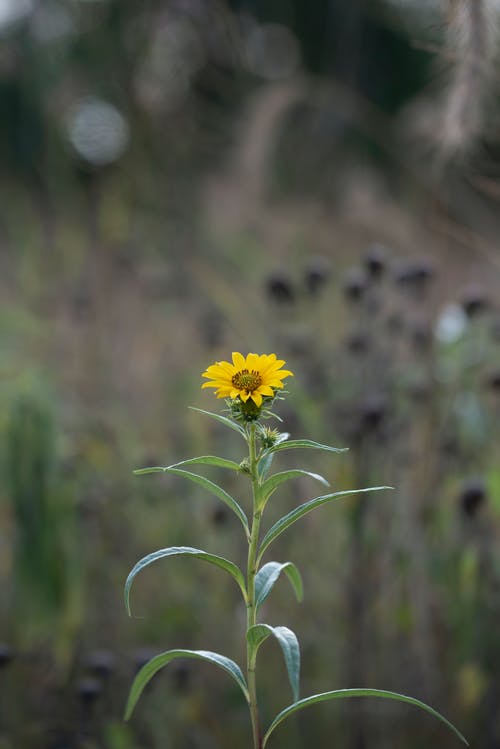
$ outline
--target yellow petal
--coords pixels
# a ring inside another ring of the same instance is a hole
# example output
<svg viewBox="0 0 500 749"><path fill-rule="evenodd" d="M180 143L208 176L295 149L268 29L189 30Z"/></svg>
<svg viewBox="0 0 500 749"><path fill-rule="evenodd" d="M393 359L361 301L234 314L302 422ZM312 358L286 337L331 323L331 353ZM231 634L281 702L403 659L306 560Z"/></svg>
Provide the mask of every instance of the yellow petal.
<svg viewBox="0 0 500 749"><path fill-rule="evenodd" d="M218 388L222 386L221 385L219 382L213 381L211 382L206 382L202 384L201 389L207 388L210 387Z"/></svg>
<svg viewBox="0 0 500 749"><path fill-rule="evenodd" d="M250 371L254 370L259 371L259 365L261 357L254 353L249 353L246 358L246 368L250 370Z"/></svg>
<svg viewBox="0 0 500 749"><path fill-rule="evenodd" d="M278 369L286 363L285 360L277 360L275 357L274 359L268 362L267 367L270 369Z"/></svg>
<svg viewBox="0 0 500 749"><path fill-rule="evenodd" d="M223 369L228 376L232 377L236 371L234 367L230 362L225 361L221 361L216 364L222 369Z"/></svg>
<svg viewBox="0 0 500 749"><path fill-rule="evenodd" d="M246 368L245 361L245 359L240 352L233 352L232 354L233 364L237 371L239 371Z"/></svg>
<svg viewBox="0 0 500 749"><path fill-rule="evenodd" d="M262 403L262 397L258 391L254 391L250 396L254 402L257 407L260 407Z"/></svg>
<svg viewBox="0 0 500 749"><path fill-rule="evenodd" d="M262 385L258 388L256 392L258 392L262 395L269 396L273 396L274 394L273 388L266 384L267 385Z"/></svg>
<svg viewBox="0 0 500 749"><path fill-rule="evenodd" d="M204 377L210 377L227 379L231 379L231 375L223 368L217 365L212 365L201 375Z"/></svg>
<svg viewBox="0 0 500 749"><path fill-rule="evenodd" d="M268 385L274 388L281 389L284 387L283 383L278 379L277 378L273 378L273 379L265 383Z"/></svg>
<svg viewBox="0 0 500 749"><path fill-rule="evenodd" d="M243 402L245 402L249 399L250 395L251 394L245 391L240 391L239 394L240 397Z"/></svg>
<svg viewBox="0 0 500 749"><path fill-rule="evenodd" d="M268 355L263 355L263 357L262 357L265 361L265 365L268 366L277 360L276 354L273 353Z"/></svg>

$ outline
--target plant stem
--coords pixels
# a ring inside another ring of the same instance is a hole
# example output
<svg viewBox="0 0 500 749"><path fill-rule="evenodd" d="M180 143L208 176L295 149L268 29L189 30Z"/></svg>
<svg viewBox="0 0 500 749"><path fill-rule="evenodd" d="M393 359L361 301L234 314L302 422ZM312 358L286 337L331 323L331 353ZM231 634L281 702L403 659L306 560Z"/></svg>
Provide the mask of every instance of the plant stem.
<svg viewBox="0 0 500 749"><path fill-rule="evenodd" d="M256 622L255 579L257 571L257 550L262 512L259 508L259 479L257 471L257 465L255 439L255 424L251 423L249 430L249 458L253 497L253 514L251 532L249 544L247 570L247 632ZM253 735L253 749L262 749L256 689L256 655L247 643L247 680L249 692L249 704L251 716Z"/></svg>

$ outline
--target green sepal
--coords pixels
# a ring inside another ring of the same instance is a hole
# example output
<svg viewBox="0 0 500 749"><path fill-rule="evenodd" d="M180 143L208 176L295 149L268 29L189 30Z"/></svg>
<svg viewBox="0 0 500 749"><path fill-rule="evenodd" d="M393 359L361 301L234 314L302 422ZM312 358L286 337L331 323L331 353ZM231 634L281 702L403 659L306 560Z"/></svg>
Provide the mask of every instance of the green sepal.
<svg viewBox="0 0 500 749"><path fill-rule="evenodd" d="M273 561L264 565L258 572L255 578L255 599L256 609L258 610L269 594L280 576L281 572L285 572L295 592L298 602L301 602L303 597L303 588L301 575L296 565L290 562L280 563Z"/></svg>
<svg viewBox="0 0 500 749"><path fill-rule="evenodd" d="M166 473L171 473L188 479L196 483L219 498L236 514L243 526L245 531L246 537L250 538L250 531L247 517L243 510L233 497L227 493L224 489L214 482L202 476L182 469L171 467L167 467L162 470Z"/></svg>
<svg viewBox="0 0 500 749"><path fill-rule="evenodd" d="M134 475L140 475L159 472L165 472L171 468L177 468L181 466L201 464L206 465L212 465L237 471L241 470L239 464L231 460L214 456L202 456L184 460L166 467L151 467L133 470Z"/></svg>
<svg viewBox="0 0 500 749"><path fill-rule="evenodd" d="M356 494L372 491L378 491L393 488L388 486L380 486L354 490L346 490L318 497L308 501L300 505L289 513L278 520L267 532L262 540L259 551L258 561L261 559L264 552L271 543L285 530L299 519L316 508L331 501L340 499L346 496Z"/></svg>
<svg viewBox="0 0 500 749"><path fill-rule="evenodd" d="M232 676L241 688L247 702L249 701L249 697L247 685L240 667L233 661L225 656L210 651L177 649L164 652L156 656L143 666L135 678L130 690L125 712L125 720L129 719L142 692L153 676L164 666L173 660L180 657L199 659L207 661L219 666Z"/></svg>
<svg viewBox="0 0 500 749"><path fill-rule="evenodd" d="M245 601L247 598L245 580L241 571L234 563L226 559L192 547L169 547L152 553L141 559L132 569L127 578L124 589L124 595L125 605L129 616L131 615L130 602L129 600L131 587L136 575L147 566L156 561L167 557L176 556L186 557L191 556L208 562L226 571L234 578L241 590Z"/></svg>
<svg viewBox="0 0 500 749"><path fill-rule="evenodd" d="M261 486L260 489L260 495L262 499L261 507L263 507L267 501L278 487L283 483L290 479L298 477L306 476L319 482L328 487L329 483L325 478L318 474L299 469L293 469L271 475Z"/></svg>
<svg viewBox="0 0 500 749"><path fill-rule="evenodd" d="M301 439L299 440L289 440L281 442L267 449L265 453L273 453L287 449L302 448L314 449L324 451L336 453L342 453L348 451L348 448L338 448L326 445L307 439Z"/></svg>
<svg viewBox="0 0 500 749"><path fill-rule="evenodd" d="M294 701L299 701L300 661L300 649L297 637L292 630L286 627L282 626L273 627L266 624L256 624L247 631L247 639L253 652L256 652L260 646L269 636L273 635L278 642L283 653Z"/></svg>
<svg viewBox="0 0 500 749"><path fill-rule="evenodd" d="M214 419L236 431L246 440L246 434L244 429L238 424L234 421L222 415L192 406L188 406L190 410L201 413L210 417Z"/></svg>
<svg viewBox="0 0 500 749"><path fill-rule="evenodd" d="M294 703L283 710L274 718L262 740L262 745L263 749L266 745L270 735L278 725L290 715L310 705L329 700L354 697L377 697L395 700L403 702L419 707L428 712L446 725L465 745L469 745L466 739L455 726L433 708L417 699L389 691L373 689L359 689L355 688L330 691L310 696Z"/></svg>

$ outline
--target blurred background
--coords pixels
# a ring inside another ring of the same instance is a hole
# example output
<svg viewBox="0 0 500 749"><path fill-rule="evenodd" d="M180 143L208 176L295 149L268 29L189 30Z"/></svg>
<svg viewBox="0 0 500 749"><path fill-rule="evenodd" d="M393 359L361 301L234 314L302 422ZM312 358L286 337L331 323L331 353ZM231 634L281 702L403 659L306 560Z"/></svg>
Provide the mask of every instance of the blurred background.
<svg viewBox="0 0 500 749"><path fill-rule="evenodd" d="M498 0L140 0L0 0L0 746L5 749L230 749L250 745L250 724L237 687L209 665L178 661L156 677L127 725L121 719L132 676L152 654L175 647L217 650L242 663L243 613L235 586L210 565L170 561L145 570L132 595L134 618L127 618L122 599L123 580L140 556L167 545L193 545L242 562L244 551L238 523L208 495L175 477L133 476L132 469L209 453L240 459L241 448L223 428L187 406L217 410L220 403L200 387L200 374L213 360L230 358L231 351L276 352L296 374L279 414L291 434L352 448L344 456L290 455L278 464L318 470L339 490L389 483L396 491L351 498L308 517L276 542L273 558L296 561L305 579L306 601L298 607L286 584L279 584L265 606L263 620L292 627L302 643L302 695L355 685L405 692L431 703L461 729L477 749L500 747L500 553L500 324L499 175ZM392 703L350 701L315 707L280 727L271 741L275 749L458 746L455 738L426 714ZM291 701L280 653L266 643L259 680L264 722ZM308 480L275 494L268 522L319 492ZM236 493L239 483L209 467L206 474Z"/></svg>

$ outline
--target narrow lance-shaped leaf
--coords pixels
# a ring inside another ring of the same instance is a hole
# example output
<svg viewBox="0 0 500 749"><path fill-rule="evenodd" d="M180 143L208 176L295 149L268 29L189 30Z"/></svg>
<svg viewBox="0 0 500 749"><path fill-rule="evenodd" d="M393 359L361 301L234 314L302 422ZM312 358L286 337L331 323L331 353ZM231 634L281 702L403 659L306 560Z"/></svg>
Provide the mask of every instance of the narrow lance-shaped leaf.
<svg viewBox="0 0 500 749"><path fill-rule="evenodd" d="M295 592L298 601L302 601L303 589L301 575L295 564L290 562L280 563L274 561L266 564L259 570L255 578L255 586L256 608L258 610L271 591L280 576L281 572L285 572Z"/></svg>
<svg viewBox="0 0 500 749"><path fill-rule="evenodd" d="M278 536L299 519L313 510L318 507L329 502L340 499L346 496L356 494L372 491L378 491L393 488L386 486L380 486L354 490L346 490L318 497L300 505L289 513L278 520L267 532L262 540L258 557L259 561L267 548Z"/></svg>
<svg viewBox="0 0 500 749"><path fill-rule="evenodd" d="M443 716L427 704L417 699L393 692L389 691L373 689L355 689L349 689L335 690L311 696L294 703L283 710L275 717L263 738L262 745L264 749L271 734L278 725L290 715L310 705L329 700L356 697L376 697L389 699L407 703L418 707L426 711L444 723L464 744L468 746L468 742L458 729L449 721Z"/></svg>
<svg viewBox="0 0 500 749"><path fill-rule="evenodd" d="M349 448L338 448L326 445L307 439L301 439L299 440L290 440L279 443L269 448L266 452L269 453L273 453L284 450L298 448L315 449L317 450L338 453L346 452Z"/></svg>
<svg viewBox="0 0 500 749"><path fill-rule="evenodd" d="M236 500L221 487L207 478L191 472L177 468L172 467L168 467L162 470L167 473L171 473L188 479L199 485L223 501L237 516L244 527L247 538L250 534L248 522L247 518L243 510Z"/></svg>
<svg viewBox="0 0 500 749"><path fill-rule="evenodd" d="M184 460L166 467L157 466L133 470L135 475L139 475L158 472L165 472L170 468L177 468L181 466L194 465L198 464L214 466L239 471L241 466L237 463L231 460L214 456L201 456Z"/></svg>
<svg viewBox="0 0 500 749"><path fill-rule="evenodd" d="M300 647L296 636L293 631L286 627L282 626L273 627L266 624L258 624L251 627L247 632L247 639L251 647L256 651L267 638L272 635L276 638L282 650L292 691L293 698L296 702L299 698L300 664Z"/></svg>
<svg viewBox="0 0 500 749"><path fill-rule="evenodd" d="M238 432L246 440L245 430L238 424L234 421L220 414L215 413L201 409L193 406L189 406L190 410L201 413L208 416L230 428Z"/></svg>
<svg viewBox="0 0 500 749"><path fill-rule="evenodd" d="M133 568L129 574L125 583L124 594L126 608L129 615L131 615L130 604L130 592L133 581L138 573L147 566L160 559L174 556L185 557L195 557L219 567L227 572L234 578L241 590L245 601L246 601L246 587L244 578L240 569L232 562L226 559L199 549L188 547L169 547L152 553L141 559Z"/></svg>
<svg viewBox="0 0 500 749"><path fill-rule="evenodd" d="M194 651L190 650L177 649L164 652L156 656L143 666L135 678L130 690L125 713L125 720L129 719L142 692L153 676L164 666L176 658L192 658L207 661L219 666L232 676L240 687L247 701L249 700L248 689L244 678L240 668L235 662L225 656L213 652L201 650Z"/></svg>
<svg viewBox="0 0 500 749"><path fill-rule="evenodd" d="M279 486L283 483L291 479L305 476L313 479L321 483L326 486L329 486L329 482L321 475L304 470L298 469L293 469L271 475L260 487L260 494L263 499L264 504Z"/></svg>
<svg viewBox="0 0 500 749"><path fill-rule="evenodd" d="M268 473L272 464L273 458L273 454L264 454L259 460L257 464L257 470L260 481L264 479Z"/></svg>

